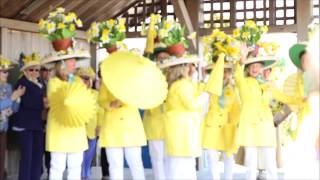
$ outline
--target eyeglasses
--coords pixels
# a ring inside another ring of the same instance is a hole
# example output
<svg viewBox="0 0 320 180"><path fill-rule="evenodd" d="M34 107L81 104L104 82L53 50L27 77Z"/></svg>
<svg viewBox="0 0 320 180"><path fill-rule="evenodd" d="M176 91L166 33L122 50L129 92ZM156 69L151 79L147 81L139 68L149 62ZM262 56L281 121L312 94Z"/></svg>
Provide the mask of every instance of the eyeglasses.
<svg viewBox="0 0 320 180"><path fill-rule="evenodd" d="M90 77L83 76L80 78L86 81L89 81L90 79Z"/></svg>
<svg viewBox="0 0 320 180"><path fill-rule="evenodd" d="M28 71L33 72L39 72L41 70L39 69L28 69Z"/></svg>

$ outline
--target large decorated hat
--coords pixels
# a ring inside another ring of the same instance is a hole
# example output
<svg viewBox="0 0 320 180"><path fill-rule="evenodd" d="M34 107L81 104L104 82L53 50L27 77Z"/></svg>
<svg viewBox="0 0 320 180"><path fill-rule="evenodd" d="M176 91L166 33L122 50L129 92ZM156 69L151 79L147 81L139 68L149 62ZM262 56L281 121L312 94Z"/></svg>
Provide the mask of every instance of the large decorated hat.
<svg viewBox="0 0 320 180"><path fill-rule="evenodd" d="M27 56L22 53L21 52L19 62L20 66L20 70L23 71L28 68L32 66L40 66L40 59L41 59L39 54L37 53L32 53L32 54Z"/></svg>
<svg viewBox="0 0 320 180"><path fill-rule="evenodd" d="M118 51L113 53L104 60L101 65L101 73L103 82L112 94L118 99L122 102L128 105L143 109L148 109L156 107L162 103L165 99L167 95L167 88L168 86L165 77L155 63L144 57L135 53L126 51Z"/></svg>
<svg viewBox="0 0 320 180"><path fill-rule="evenodd" d="M55 62L64 60L74 58L78 60L81 60L90 58L90 54L88 51L77 49L79 50L71 49L70 48L66 51L53 52L44 57L41 61L41 63L42 65L50 63L54 63Z"/></svg>
<svg viewBox="0 0 320 180"><path fill-rule="evenodd" d="M306 43L296 43L298 44L294 44L289 50L289 56L293 64L297 67L301 69L301 63L300 56L302 52L306 51L307 45Z"/></svg>
<svg viewBox="0 0 320 180"><path fill-rule="evenodd" d="M96 74L95 74L94 70L90 67L81 67L77 69L76 74L79 76L84 76L88 77L92 79L95 79Z"/></svg>
<svg viewBox="0 0 320 180"><path fill-rule="evenodd" d="M185 64L189 64L196 63L200 62L200 60L197 56L193 55L186 55L182 57L171 56L167 59L162 61L159 65L160 68L163 69L178 65Z"/></svg>
<svg viewBox="0 0 320 180"><path fill-rule="evenodd" d="M16 63L16 62L10 60L0 55L0 70L8 70L13 68Z"/></svg>

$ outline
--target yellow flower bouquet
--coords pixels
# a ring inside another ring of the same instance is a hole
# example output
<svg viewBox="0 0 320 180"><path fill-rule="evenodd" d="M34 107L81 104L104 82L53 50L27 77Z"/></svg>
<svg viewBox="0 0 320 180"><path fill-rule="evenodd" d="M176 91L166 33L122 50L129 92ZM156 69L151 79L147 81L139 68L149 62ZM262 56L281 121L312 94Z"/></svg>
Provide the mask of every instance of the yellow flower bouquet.
<svg viewBox="0 0 320 180"><path fill-rule="evenodd" d="M76 27L82 27L82 21L78 18L76 14L72 12L69 12L66 16L65 11L65 9L60 7L54 11L49 13L47 20L41 19L38 24L39 26L39 32L51 41L53 42L53 45L56 51L63 50L65 50L72 45L72 40L70 39L75 37ZM60 48L55 46L55 42L59 41L60 40L68 40L67 47L62 47Z"/></svg>
<svg viewBox="0 0 320 180"><path fill-rule="evenodd" d="M208 58L209 59L215 61L215 60L218 56L220 53L224 53L226 56L226 60L230 60L229 61L237 59L240 55L239 42L234 38L221 31L218 29L214 29L210 35L203 37L202 42L203 40L205 54Z"/></svg>
<svg viewBox="0 0 320 180"><path fill-rule="evenodd" d="M122 42L125 38L126 36L125 31L126 33L125 19L121 18L117 20L114 19L110 19L106 21L100 22L95 22L91 24L91 26L87 32L86 31L88 41L94 43L98 44L100 48L107 48L107 52L111 53L118 49L117 48L117 44Z"/></svg>
<svg viewBox="0 0 320 180"><path fill-rule="evenodd" d="M257 26L255 22L251 20L249 20L240 28L238 28L233 31L233 37L242 42L246 43L248 47L256 45L257 43L260 39L263 34L267 33L268 29L268 27L266 26Z"/></svg>

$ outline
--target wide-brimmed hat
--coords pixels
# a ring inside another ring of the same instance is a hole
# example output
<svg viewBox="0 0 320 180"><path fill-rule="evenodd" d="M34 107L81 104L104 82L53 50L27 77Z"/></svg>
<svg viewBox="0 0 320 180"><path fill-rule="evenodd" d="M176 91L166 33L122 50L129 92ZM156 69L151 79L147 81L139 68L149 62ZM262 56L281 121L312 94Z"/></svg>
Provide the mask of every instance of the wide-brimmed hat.
<svg viewBox="0 0 320 180"><path fill-rule="evenodd" d="M167 59L162 61L159 65L158 63L159 68L163 69L178 65L185 64L197 63L201 61L200 60L197 56L193 55L188 55L186 56L181 57L169 56L171 57Z"/></svg>
<svg viewBox="0 0 320 180"><path fill-rule="evenodd" d="M86 76L92 79L95 79L96 74L95 74L94 70L90 67L81 67L77 69L76 74L79 76Z"/></svg>
<svg viewBox="0 0 320 180"><path fill-rule="evenodd" d="M289 50L289 56L293 64L297 67L301 69L301 63L300 56L302 52L306 51L307 45L305 42L301 42L303 43L298 43L293 45Z"/></svg>
<svg viewBox="0 0 320 180"><path fill-rule="evenodd" d="M84 50L80 50L80 49L78 50L71 50L65 51L53 52L44 57L41 61L42 66L43 65L45 64L57 62L63 60L74 58L78 60L80 60L87 59L91 57L89 52Z"/></svg>
<svg viewBox="0 0 320 180"><path fill-rule="evenodd" d="M8 70L13 68L14 66L14 65L18 64L14 61L10 60L6 58L1 55L0 56L0 70Z"/></svg>
<svg viewBox="0 0 320 180"><path fill-rule="evenodd" d="M19 63L21 68L20 67L20 71L23 71L28 68L34 66L40 66L40 59L41 59L39 54L37 53L33 53L29 55L27 55L27 56L22 53L21 52L20 57Z"/></svg>
<svg viewBox="0 0 320 180"><path fill-rule="evenodd" d="M256 57L249 57L244 64L246 66L253 63L263 63L264 67L265 68L269 66L271 66L275 63L276 63L279 58L275 56L260 56Z"/></svg>
<svg viewBox="0 0 320 180"><path fill-rule="evenodd" d="M224 65L224 69L233 69L234 65L230 63L225 63ZM207 70L212 70L214 66L214 65L215 64L211 63L209 64L204 68Z"/></svg>

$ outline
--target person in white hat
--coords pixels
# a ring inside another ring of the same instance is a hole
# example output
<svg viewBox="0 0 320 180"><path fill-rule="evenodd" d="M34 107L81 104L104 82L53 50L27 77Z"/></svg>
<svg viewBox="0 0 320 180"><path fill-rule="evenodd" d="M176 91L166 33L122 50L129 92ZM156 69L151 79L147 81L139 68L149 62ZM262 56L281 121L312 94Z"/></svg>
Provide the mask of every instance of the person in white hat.
<svg viewBox="0 0 320 180"><path fill-rule="evenodd" d="M83 85L80 79L74 76L76 68L76 60L90 58L89 53L84 51L70 51L64 52L53 53L43 58L41 64L54 64L54 77L51 78L48 83L47 95L49 104L49 108L46 133L46 150L51 153L50 171L49 178L51 180L62 179L64 170L67 168L67 179L81 179L81 166L83 158L83 153L88 147L87 134L85 125L70 127L61 123L62 120L55 118L50 104L60 92L57 92L60 88L69 84L79 83Z"/></svg>
<svg viewBox="0 0 320 180"><path fill-rule="evenodd" d="M223 92L221 96L213 95L210 99L208 112L203 123L202 148L208 153L209 159L209 168L211 175L212 179L220 179L220 174L218 165L220 150L223 154L224 160L224 174L223 179L232 179L234 161L233 154L237 153L238 147L235 142L236 131L239 118L240 110L240 102L236 88L232 82L232 74L233 64L229 63L224 65L224 71ZM206 69L208 70L212 70L214 64L209 64Z"/></svg>

